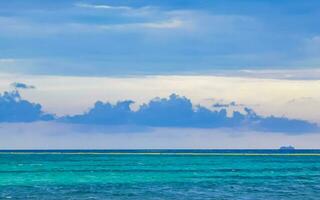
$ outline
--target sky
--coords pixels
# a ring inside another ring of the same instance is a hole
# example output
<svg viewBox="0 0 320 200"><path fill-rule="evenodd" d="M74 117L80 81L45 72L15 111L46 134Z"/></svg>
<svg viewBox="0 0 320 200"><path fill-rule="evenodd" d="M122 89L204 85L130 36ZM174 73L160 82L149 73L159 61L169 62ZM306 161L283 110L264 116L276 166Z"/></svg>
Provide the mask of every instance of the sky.
<svg viewBox="0 0 320 200"><path fill-rule="evenodd" d="M283 145L293 145L299 148L320 148L314 141L320 136L320 66L320 28L319 24L320 2L315 0L304 1L294 0L240 0L223 1L219 0L155 0L151 1L141 0L67 0L56 1L42 0L5 0L0 2L0 148L199 148L277 148Z"/></svg>

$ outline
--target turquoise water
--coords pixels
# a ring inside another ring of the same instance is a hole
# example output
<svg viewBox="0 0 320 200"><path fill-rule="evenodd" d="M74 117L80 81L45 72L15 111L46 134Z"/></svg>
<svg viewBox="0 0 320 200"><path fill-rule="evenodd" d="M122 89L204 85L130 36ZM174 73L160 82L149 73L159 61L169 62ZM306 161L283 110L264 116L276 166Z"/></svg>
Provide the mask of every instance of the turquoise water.
<svg viewBox="0 0 320 200"><path fill-rule="evenodd" d="M91 151L83 152L73 151L57 152L53 151L47 152L43 151L31 152L2 152L0 154L0 199L42 199L46 200L55 199L140 199L144 200L153 199L211 199L276 200L297 200L320 199L320 155L318 151L297 152L291 153L272 151L189 151L185 152L181 151L176 152L132 151L125 152L109 151Z"/></svg>

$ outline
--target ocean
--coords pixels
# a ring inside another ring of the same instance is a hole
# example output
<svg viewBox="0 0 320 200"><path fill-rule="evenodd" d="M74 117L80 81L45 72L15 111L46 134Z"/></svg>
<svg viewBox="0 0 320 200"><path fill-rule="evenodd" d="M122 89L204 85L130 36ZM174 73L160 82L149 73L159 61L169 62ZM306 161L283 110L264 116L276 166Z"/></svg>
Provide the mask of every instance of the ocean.
<svg viewBox="0 0 320 200"><path fill-rule="evenodd" d="M246 200L320 200L320 150L298 150L290 151L268 150L104 150L93 150L89 151L77 150L23 151L0 151L0 199L18 199L25 200L32 199L51 200L111 199L125 200L129 199L140 200L208 199L227 200L231 199Z"/></svg>

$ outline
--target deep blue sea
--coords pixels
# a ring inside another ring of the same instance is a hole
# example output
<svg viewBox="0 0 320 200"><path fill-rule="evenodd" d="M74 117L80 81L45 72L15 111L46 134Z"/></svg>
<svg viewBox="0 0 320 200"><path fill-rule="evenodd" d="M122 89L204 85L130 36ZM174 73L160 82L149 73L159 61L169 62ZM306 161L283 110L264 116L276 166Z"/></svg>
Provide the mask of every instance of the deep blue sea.
<svg viewBox="0 0 320 200"><path fill-rule="evenodd" d="M34 199L48 200L55 199L60 200L77 199L118 199L122 200L133 199L137 200L178 199L210 199L225 200L229 199L248 200L320 200L320 150L297 150L291 151L269 150L103 150L93 150L89 151L77 150L70 150L30 151L22 150L20 151L0 151L0 199L19 199L23 200Z"/></svg>

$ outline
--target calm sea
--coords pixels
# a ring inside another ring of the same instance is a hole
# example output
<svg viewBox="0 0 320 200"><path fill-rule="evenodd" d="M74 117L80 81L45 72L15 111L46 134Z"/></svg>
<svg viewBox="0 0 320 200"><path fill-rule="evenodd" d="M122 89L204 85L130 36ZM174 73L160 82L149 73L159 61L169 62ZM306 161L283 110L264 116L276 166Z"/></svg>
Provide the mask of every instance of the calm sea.
<svg viewBox="0 0 320 200"><path fill-rule="evenodd" d="M226 199L249 200L320 200L320 150L301 150L289 151L267 150L166 150L159 151L155 150L145 150L81 151L73 150L71 151L0 151L0 199L19 199L23 200L34 199L48 200L55 199L63 200L70 199L78 200L85 199L118 199L122 200L133 199L139 200L160 199L211 199L222 200Z"/></svg>

